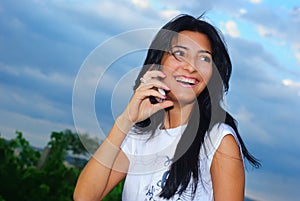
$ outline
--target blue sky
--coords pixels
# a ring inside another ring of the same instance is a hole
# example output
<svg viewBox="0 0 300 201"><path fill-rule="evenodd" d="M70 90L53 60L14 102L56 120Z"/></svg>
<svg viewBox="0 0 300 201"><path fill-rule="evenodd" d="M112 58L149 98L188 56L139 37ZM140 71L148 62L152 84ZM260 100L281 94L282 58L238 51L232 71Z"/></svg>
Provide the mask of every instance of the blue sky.
<svg viewBox="0 0 300 201"><path fill-rule="evenodd" d="M226 108L237 118L242 135L251 152L260 159L263 165L258 171L248 167L246 195L259 200L297 200L300 194L298 189L300 185L300 140L299 136L300 122L300 5L296 1L246 0L226 0L206 1L198 0L184 1L156 0L150 1L144 0L60 1L56 0L48 1L31 0L25 1L1 0L0 8L0 134L7 138L15 137L15 130L21 130L32 145L45 146L52 131L59 131L69 128L101 137L107 133L115 116L122 110L130 96L134 78L145 58L145 50L156 30L170 19L180 13L186 13L196 16L207 10L206 18L223 32L233 63L233 71L229 92L226 99ZM72 111L72 99L74 106Z"/></svg>

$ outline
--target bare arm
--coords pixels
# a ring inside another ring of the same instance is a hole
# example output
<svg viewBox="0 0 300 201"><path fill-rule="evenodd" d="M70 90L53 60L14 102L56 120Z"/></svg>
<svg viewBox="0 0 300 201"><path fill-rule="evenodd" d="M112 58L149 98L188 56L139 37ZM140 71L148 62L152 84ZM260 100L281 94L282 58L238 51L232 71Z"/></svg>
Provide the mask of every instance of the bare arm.
<svg viewBox="0 0 300 201"><path fill-rule="evenodd" d="M244 199L245 177L243 160L237 143L232 135L226 135L223 139L220 145L215 154L212 162L211 169L212 182L214 194L214 201L243 201Z"/></svg>
<svg viewBox="0 0 300 201"><path fill-rule="evenodd" d="M161 103L155 104L151 104L149 100L149 96L153 96L164 99L165 97L157 91L153 89L155 87L167 90L168 88L164 83L152 78L157 77L164 77L165 75L159 71L149 71L144 76L145 80L147 77L147 84L141 84L136 90L131 100L122 114L117 119L106 139L97 150L93 156L89 161L79 176L74 193L74 201L96 201L101 199L118 183L125 177L129 164L128 158L125 155L121 150L120 147L128 132L135 123L143 120L160 110L174 105L172 102L167 100Z"/></svg>
<svg viewBox="0 0 300 201"><path fill-rule="evenodd" d="M78 179L74 193L74 201L94 201L102 199L108 192L126 176L127 169L129 164L128 160L124 153L119 148L124 139L126 135L118 127L116 123L108 136L98 149L93 156L89 161L81 173Z"/></svg>

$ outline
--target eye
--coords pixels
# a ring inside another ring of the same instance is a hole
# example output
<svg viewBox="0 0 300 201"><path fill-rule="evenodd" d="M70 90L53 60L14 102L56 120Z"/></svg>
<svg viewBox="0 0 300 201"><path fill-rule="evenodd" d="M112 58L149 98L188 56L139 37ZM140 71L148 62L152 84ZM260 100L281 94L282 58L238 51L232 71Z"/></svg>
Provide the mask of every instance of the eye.
<svg viewBox="0 0 300 201"><path fill-rule="evenodd" d="M186 56L186 52L182 50L178 49L174 50L172 50L171 53L177 60L182 61L184 60Z"/></svg>
<svg viewBox="0 0 300 201"><path fill-rule="evenodd" d="M181 50L177 50L173 51L173 54L176 56L183 56L184 54L185 53Z"/></svg>
<svg viewBox="0 0 300 201"><path fill-rule="evenodd" d="M211 58L209 56L201 55L199 58L200 61L203 61L209 63L211 62Z"/></svg>

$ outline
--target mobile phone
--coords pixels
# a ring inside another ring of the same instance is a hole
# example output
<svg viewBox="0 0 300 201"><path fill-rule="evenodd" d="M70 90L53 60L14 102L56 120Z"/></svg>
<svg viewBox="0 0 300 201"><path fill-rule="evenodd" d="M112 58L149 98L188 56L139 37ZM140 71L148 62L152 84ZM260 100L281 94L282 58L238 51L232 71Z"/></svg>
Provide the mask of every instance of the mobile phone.
<svg viewBox="0 0 300 201"><path fill-rule="evenodd" d="M158 104L156 103L162 102L165 100L163 99L152 96L149 97L151 103L154 104ZM161 94L165 96L166 94L166 93L163 89L159 88L156 88L160 94ZM153 70L161 70L160 65L156 64ZM157 79L161 80L160 78Z"/></svg>

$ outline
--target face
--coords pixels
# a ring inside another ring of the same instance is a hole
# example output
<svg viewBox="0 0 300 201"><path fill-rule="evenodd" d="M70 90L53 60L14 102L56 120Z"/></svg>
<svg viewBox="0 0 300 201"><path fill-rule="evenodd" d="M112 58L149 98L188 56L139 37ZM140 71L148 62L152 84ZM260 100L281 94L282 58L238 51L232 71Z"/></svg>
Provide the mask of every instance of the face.
<svg viewBox="0 0 300 201"><path fill-rule="evenodd" d="M206 85L210 78L212 74L212 66L213 62L212 59L210 43L206 35L202 34L198 32L186 31L181 31L178 35L172 42L170 52L165 54L162 59L162 71L167 75L164 81L172 90L168 93L168 98L174 101L180 102L180 104L184 104L193 103L198 95L205 89Z"/></svg>

